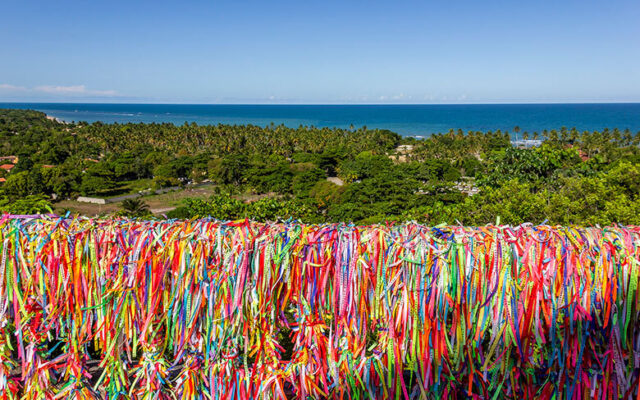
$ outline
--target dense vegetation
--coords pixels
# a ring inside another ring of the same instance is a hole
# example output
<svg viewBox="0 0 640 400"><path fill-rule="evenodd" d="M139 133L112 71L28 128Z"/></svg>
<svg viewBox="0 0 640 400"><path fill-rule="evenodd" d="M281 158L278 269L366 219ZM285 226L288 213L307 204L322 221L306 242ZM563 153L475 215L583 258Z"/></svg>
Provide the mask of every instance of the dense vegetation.
<svg viewBox="0 0 640 400"><path fill-rule="evenodd" d="M56 207L55 201L80 195L109 196L125 193L134 188L181 186L208 180L216 184L219 194L208 200L189 199L167 216L188 218L207 215L223 219L249 218L262 219L295 218L310 222L339 221L365 223L398 220L415 220L432 224L445 222L478 225L496 221L499 216L502 223L541 222L564 224L640 224L640 151L638 134L616 129L599 132L582 132L565 128L537 133L521 133L522 137L541 138L542 145L531 148L515 148L508 132L450 132L423 139L405 138L386 130L269 126L201 126L194 124L63 124L51 120L38 111L0 110L0 156L16 156L19 160L10 171L0 170L6 181L1 185L0 209L10 212L45 212ZM120 215L149 216L149 210L142 204L125 203ZM239 193L264 195L250 204L238 200ZM328 181L327 177L339 177L344 186Z"/></svg>

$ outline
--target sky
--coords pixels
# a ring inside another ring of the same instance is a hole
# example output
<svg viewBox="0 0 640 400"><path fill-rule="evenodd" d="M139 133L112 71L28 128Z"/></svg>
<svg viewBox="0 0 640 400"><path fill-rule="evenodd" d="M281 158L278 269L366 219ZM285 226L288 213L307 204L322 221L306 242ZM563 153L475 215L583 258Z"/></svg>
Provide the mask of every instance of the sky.
<svg viewBox="0 0 640 400"><path fill-rule="evenodd" d="M469 0L410 1L396 0L195 1L131 0L60 0L54 1L2 0L0 16L0 102L238 103L253 104L269 103L318 104L422 103L640 102L640 1L614 0L521 0L517 1Z"/></svg>

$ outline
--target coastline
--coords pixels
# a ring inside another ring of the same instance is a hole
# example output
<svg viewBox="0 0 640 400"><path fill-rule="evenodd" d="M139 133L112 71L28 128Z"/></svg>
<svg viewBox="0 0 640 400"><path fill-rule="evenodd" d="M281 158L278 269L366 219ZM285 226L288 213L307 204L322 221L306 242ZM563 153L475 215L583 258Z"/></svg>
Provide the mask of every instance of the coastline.
<svg viewBox="0 0 640 400"><path fill-rule="evenodd" d="M523 132L542 132L546 130L559 130L563 127L570 129L574 127L579 131L601 131L606 128L623 130L627 128L634 132L640 131L640 104L546 104L524 105L515 104L503 105L378 105L374 106L352 105L329 106L299 105L215 105L147 104L25 103L1 103L0 108L29 109L43 112L55 120L68 122L77 121L112 123L172 123L177 126L194 122L200 125L254 125L262 127L273 125L282 125L292 128L306 126L348 129L359 128L387 129L405 136L429 136L435 133L447 133L450 129L468 131L513 131L516 126Z"/></svg>
<svg viewBox="0 0 640 400"><path fill-rule="evenodd" d="M51 116L47 114L45 114L46 118L49 120L55 121L62 124L65 124L68 123L59 118Z"/></svg>

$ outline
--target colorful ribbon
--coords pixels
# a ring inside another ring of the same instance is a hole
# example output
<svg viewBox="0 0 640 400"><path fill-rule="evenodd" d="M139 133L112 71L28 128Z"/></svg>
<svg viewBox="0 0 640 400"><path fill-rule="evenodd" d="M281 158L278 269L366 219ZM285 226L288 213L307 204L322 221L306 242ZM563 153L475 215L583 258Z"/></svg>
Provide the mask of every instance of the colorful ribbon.
<svg viewBox="0 0 640 400"><path fill-rule="evenodd" d="M640 382L640 330L637 286L640 263L640 227L581 228L540 225L429 228L418 224L357 226L343 224L309 225L290 223L223 222L207 219L192 221L162 221L67 219L54 216L4 216L0 222L0 399L150 399L403 398L470 397L480 399L513 398L612 398L636 396Z"/></svg>

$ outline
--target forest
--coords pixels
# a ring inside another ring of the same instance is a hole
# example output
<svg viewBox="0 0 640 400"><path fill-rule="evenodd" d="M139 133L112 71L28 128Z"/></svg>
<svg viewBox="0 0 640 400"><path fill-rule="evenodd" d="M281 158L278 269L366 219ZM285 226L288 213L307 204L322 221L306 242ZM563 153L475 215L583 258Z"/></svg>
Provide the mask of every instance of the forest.
<svg viewBox="0 0 640 400"><path fill-rule="evenodd" d="M62 200L83 196L108 197L148 188L187 187L205 182L216 186L212 198L186 198L166 215L151 215L143 197L124 202L118 215L149 218L180 218L211 217L219 219L296 220L311 223L336 222L367 224L400 221L415 221L435 225L443 223L467 225L535 223L593 225L640 224L640 135L625 129L612 128L588 133L565 127L538 132L502 131L475 132L451 131L423 138L403 137L391 131L363 127L348 129L307 127L289 128L281 125L257 126L145 124L59 123L39 111L0 109L0 211L18 214L66 212L57 205ZM538 140L524 142L535 145L520 146L511 141L515 137ZM251 201L241 200L249 193L256 198Z"/></svg>

